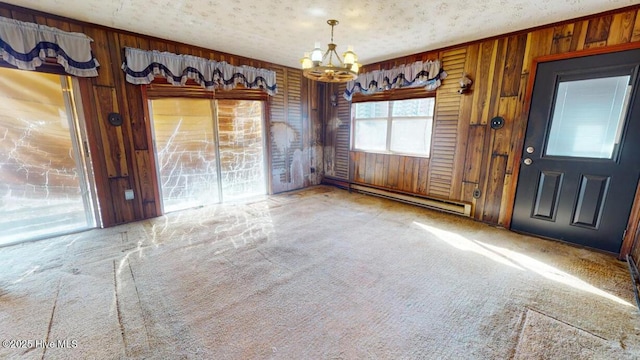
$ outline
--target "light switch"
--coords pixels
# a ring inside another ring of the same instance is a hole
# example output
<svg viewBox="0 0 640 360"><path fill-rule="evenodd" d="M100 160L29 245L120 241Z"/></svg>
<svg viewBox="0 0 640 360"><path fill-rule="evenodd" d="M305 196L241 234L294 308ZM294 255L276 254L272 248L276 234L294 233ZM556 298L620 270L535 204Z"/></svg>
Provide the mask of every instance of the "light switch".
<svg viewBox="0 0 640 360"><path fill-rule="evenodd" d="M133 200L134 198L134 191L131 189L126 189L125 192L125 200Z"/></svg>

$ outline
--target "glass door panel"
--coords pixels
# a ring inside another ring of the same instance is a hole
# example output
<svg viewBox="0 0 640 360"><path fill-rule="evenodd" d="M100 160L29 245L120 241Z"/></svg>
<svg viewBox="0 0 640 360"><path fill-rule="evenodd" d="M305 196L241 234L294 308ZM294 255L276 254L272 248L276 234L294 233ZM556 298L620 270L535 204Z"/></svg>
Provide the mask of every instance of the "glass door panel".
<svg viewBox="0 0 640 360"><path fill-rule="evenodd" d="M4 244L52 236L95 227L94 207L87 173L89 169L88 159L81 148L79 112L75 105L71 78L58 75L4 68L0 68L0 244Z"/></svg>
<svg viewBox="0 0 640 360"><path fill-rule="evenodd" d="M202 99L168 98L164 99L150 100L155 147L160 189L163 204L164 212L168 212L210 204L219 202L218 172L216 135L212 121L213 114L210 100Z"/></svg>
<svg viewBox="0 0 640 360"><path fill-rule="evenodd" d="M222 189L224 201L241 199L266 194L266 187L264 166L263 139L263 107L261 101L233 100L220 100L216 101L217 109L219 146L221 166Z"/></svg>

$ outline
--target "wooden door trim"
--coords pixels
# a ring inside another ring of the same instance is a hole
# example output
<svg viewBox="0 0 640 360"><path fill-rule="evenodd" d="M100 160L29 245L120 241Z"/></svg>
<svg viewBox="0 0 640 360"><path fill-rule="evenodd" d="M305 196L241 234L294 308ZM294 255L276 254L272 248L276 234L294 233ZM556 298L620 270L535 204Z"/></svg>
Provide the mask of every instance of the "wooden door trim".
<svg viewBox="0 0 640 360"><path fill-rule="evenodd" d="M531 64L530 71L525 93L525 103L522 110L518 118L526 120L525 129L528 125L530 109L532 98L535 79L538 65L546 62L576 58L585 56L605 54L629 50L640 49L640 41L630 43L598 48L592 48L568 53L545 55L533 59ZM618 258L622 260L631 252L634 244L634 235L639 226L640 216L640 183L639 181L630 215ZM526 133L526 130L522 137L518 139L513 148L515 152L513 173L514 179L519 179L520 168L522 155ZM510 203L507 206L508 212L505 217L505 227L511 229L516 197L516 192L518 181L512 181L509 191L509 199Z"/></svg>
<svg viewBox="0 0 640 360"><path fill-rule="evenodd" d="M163 216L163 206L162 202L163 200L160 195L159 173L157 166L157 158L155 152L155 143L152 134L151 116L149 106L149 101L150 99L147 86L141 86L142 101L146 135L147 139L147 150L149 158L150 170L153 174L151 178L151 182L153 186L153 190L155 199L155 208L157 216Z"/></svg>

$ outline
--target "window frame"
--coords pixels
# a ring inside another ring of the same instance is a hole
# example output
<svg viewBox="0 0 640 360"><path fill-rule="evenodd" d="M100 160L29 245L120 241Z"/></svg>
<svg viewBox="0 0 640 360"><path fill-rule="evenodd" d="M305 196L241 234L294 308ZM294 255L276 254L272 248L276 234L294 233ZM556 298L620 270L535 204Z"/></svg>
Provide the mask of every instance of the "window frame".
<svg viewBox="0 0 640 360"><path fill-rule="evenodd" d="M426 95L418 96L398 96L382 97L370 99L359 97L352 102L350 111L351 119L351 123L350 150L356 152L391 155L395 155L424 158L430 158L432 153L434 125L435 118L436 100L435 91ZM392 115L393 111L393 103L397 101L427 99L432 97L434 102L433 111L430 118L431 122L430 140L427 154L414 153L391 150L392 128L394 120L409 120L422 119L425 117L411 117L401 116L395 117ZM382 150L360 149L356 147L356 123L360 120L386 120L387 124L386 143L386 149ZM369 103L372 102L389 102L387 117L375 117L363 119L356 119L356 110L355 106L360 103Z"/></svg>

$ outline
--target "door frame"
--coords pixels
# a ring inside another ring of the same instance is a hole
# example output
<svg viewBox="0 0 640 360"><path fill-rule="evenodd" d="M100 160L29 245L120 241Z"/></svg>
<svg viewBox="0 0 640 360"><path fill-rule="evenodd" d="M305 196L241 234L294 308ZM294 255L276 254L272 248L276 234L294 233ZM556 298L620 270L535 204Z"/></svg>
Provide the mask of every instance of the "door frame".
<svg viewBox="0 0 640 360"><path fill-rule="evenodd" d="M530 71L525 93L525 102L522 111L518 116L520 119L524 119L525 123L521 127L522 131L518 136L514 148L514 163L513 174L515 179L519 178L526 129L528 125L530 109L538 64L546 62L569 59L593 55L605 54L629 50L640 49L640 42L633 42L624 44L595 48L586 49L573 52L540 56L533 59L530 67ZM636 191L631 211L620 251L617 258L623 261L632 250L634 244L635 234L639 227L640 217L640 180L636 187ZM508 208L508 213L505 217L505 227L511 230L511 226L515 203L515 198L518 181L512 181L508 194L509 198Z"/></svg>
<svg viewBox="0 0 640 360"><path fill-rule="evenodd" d="M154 204L157 216L164 215L159 181L157 176L158 172L155 148L149 106L149 100L168 98L187 98L206 99L211 101L222 100L241 100L258 101L262 102L263 119L262 123L263 129L263 136L262 143L264 150L263 161L266 189L266 195L272 195L272 167L271 163L270 128L271 121L270 114L270 96L261 90L239 88L231 90L224 90L212 91L204 89L192 80L188 80L186 85L180 86L171 85L163 79L157 77L151 84L141 87L146 135L146 140L149 145L147 151L151 160L149 166L152 173L150 184L156 200Z"/></svg>

